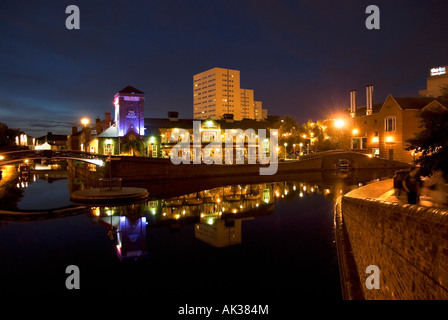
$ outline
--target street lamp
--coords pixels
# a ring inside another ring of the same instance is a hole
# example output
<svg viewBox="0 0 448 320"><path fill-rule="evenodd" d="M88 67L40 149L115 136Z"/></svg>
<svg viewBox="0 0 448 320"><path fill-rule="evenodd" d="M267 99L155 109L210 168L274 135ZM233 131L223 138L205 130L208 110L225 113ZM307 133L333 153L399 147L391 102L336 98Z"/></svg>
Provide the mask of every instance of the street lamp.
<svg viewBox="0 0 448 320"><path fill-rule="evenodd" d="M87 118L83 118L82 117L81 122L84 126L84 127L88 127L87 126L89 122L89 119Z"/></svg>
<svg viewBox="0 0 448 320"><path fill-rule="evenodd" d="M287 148L287 144L285 141L284 145L285 149L285 161L286 159L287 153L286 146Z"/></svg>
<svg viewBox="0 0 448 320"><path fill-rule="evenodd" d="M342 128L345 124L344 120L340 119L337 119L334 124L337 128Z"/></svg>

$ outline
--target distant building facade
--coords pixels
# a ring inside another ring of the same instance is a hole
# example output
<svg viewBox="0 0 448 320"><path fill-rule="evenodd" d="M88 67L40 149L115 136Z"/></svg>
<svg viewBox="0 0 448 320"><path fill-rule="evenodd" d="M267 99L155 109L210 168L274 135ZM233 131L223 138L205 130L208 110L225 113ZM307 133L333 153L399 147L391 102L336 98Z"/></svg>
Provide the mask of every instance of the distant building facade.
<svg viewBox="0 0 448 320"><path fill-rule="evenodd" d="M52 132L48 132L47 135L36 138L36 146L39 146L45 144L45 143L51 146L51 150L58 151L67 149L67 143L68 137L67 135L53 134Z"/></svg>
<svg viewBox="0 0 448 320"><path fill-rule="evenodd" d="M436 67L430 69L429 76L427 79L427 85L426 89L419 91L419 94L424 97L432 97L436 98L442 95L441 91L441 87L448 86L448 65Z"/></svg>
<svg viewBox="0 0 448 320"><path fill-rule="evenodd" d="M240 71L216 67L197 74L193 76L193 119L205 119L209 118L217 120L223 118L225 114L233 114L234 120L239 121L245 119L263 120L263 113L261 109L261 101L254 101L254 91L251 89L242 89L240 86Z"/></svg>

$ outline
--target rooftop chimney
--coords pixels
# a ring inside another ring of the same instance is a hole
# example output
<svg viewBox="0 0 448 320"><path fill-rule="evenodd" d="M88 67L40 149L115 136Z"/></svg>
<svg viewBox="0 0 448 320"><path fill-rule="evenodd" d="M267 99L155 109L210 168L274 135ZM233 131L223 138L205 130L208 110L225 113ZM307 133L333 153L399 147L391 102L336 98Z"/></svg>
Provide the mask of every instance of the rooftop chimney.
<svg viewBox="0 0 448 320"><path fill-rule="evenodd" d="M353 119L356 115L356 90L354 90L350 92L350 114Z"/></svg>
<svg viewBox="0 0 448 320"><path fill-rule="evenodd" d="M178 121L178 112L175 112L171 111L169 112L168 113L168 117L170 121Z"/></svg>
<svg viewBox="0 0 448 320"><path fill-rule="evenodd" d="M371 115L373 111L373 85L370 85L366 87L366 115Z"/></svg>
<svg viewBox="0 0 448 320"><path fill-rule="evenodd" d="M72 135L77 133L77 126L72 126Z"/></svg>

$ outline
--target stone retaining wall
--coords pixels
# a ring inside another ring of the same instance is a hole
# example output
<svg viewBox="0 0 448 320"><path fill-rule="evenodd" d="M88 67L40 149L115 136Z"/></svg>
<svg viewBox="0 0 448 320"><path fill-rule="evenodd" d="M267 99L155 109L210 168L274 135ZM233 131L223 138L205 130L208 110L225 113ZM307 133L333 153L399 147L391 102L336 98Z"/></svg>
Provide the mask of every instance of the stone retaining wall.
<svg viewBox="0 0 448 320"><path fill-rule="evenodd" d="M386 191L383 187L393 184L391 180L377 182L355 190L342 197L341 203L343 224L355 263L361 291L365 299L413 299L417 300L432 299L448 299L448 210L413 205L387 202L374 199ZM365 273L368 265L377 265L380 271L380 289L367 289L365 283L370 274Z"/></svg>

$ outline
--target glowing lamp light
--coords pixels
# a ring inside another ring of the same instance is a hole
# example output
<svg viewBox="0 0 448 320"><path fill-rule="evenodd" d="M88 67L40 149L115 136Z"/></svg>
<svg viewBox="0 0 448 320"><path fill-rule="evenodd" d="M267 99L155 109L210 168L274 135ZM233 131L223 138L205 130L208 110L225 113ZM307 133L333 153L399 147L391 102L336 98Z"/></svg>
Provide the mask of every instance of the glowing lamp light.
<svg viewBox="0 0 448 320"><path fill-rule="evenodd" d="M352 131L352 134L356 136L357 135L359 134L359 130L356 128L355 127Z"/></svg>
<svg viewBox="0 0 448 320"><path fill-rule="evenodd" d="M4 156L0 155L0 160L4 160Z"/></svg>
<svg viewBox="0 0 448 320"><path fill-rule="evenodd" d="M386 142L393 142L394 140L392 136L387 136L386 138Z"/></svg>
<svg viewBox="0 0 448 320"><path fill-rule="evenodd" d="M87 118L83 118L82 117L81 122L84 126L84 127L88 127L87 126L89 122L89 119Z"/></svg>
<svg viewBox="0 0 448 320"><path fill-rule="evenodd" d="M345 124L344 120L340 119L339 119L334 122L336 123L334 123L337 128L342 128Z"/></svg>
<svg viewBox="0 0 448 320"><path fill-rule="evenodd" d="M379 138L377 137L373 137L372 140L373 143L378 143L379 142Z"/></svg>

